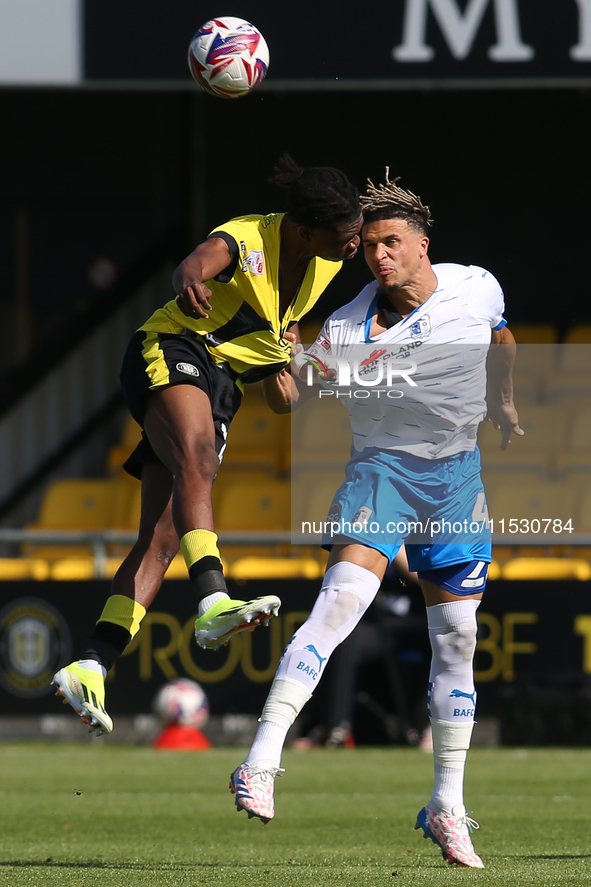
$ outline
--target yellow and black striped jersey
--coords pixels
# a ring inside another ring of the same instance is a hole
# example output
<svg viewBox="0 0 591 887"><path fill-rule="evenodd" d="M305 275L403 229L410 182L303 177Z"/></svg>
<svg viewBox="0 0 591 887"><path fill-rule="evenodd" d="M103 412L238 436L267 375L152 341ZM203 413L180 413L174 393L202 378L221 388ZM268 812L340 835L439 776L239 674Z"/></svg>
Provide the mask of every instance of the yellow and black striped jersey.
<svg viewBox="0 0 591 887"><path fill-rule="evenodd" d="M210 302L212 308L207 319L186 317L174 299L155 312L140 330L172 334L199 335L216 364L226 362L243 382L253 382L278 371L290 361L290 344L282 337L289 325L300 320L310 310L341 267L342 262L331 262L315 256L310 261L303 281L294 299L281 318L279 311L279 271L280 227L284 214L248 215L235 218L211 232L210 237L222 237L229 245L233 262L214 279L204 281L213 293Z"/></svg>

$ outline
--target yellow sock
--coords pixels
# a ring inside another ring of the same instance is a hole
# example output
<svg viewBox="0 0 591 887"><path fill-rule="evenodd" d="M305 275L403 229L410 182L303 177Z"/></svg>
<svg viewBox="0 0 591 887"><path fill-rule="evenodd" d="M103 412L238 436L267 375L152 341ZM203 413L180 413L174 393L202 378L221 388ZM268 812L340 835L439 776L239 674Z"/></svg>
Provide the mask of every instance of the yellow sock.
<svg viewBox="0 0 591 887"><path fill-rule="evenodd" d="M192 565L206 557L215 557L221 562L220 553L217 544L218 539L217 534L211 531L203 529L195 529L185 534L180 541L180 546L187 568L190 569Z"/></svg>
<svg viewBox="0 0 591 887"><path fill-rule="evenodd" d="M112 623L120 626L127 630L133 638L140 628L140 624L146 613L146 608L142 605L128 597L120 595L112 595L108 599L101 615L97 623L104 622Z"/></svg>
<svg viewBox="0 0 591 887"><path fill-rule="evenodd" d="M195 529L185 534L180 541L180 545L189 573L189 577L195 589L199 606L199 615L222 597L229 597L223 574L220 554L217 544L217 536L214 532L203 529Z"/></svg>

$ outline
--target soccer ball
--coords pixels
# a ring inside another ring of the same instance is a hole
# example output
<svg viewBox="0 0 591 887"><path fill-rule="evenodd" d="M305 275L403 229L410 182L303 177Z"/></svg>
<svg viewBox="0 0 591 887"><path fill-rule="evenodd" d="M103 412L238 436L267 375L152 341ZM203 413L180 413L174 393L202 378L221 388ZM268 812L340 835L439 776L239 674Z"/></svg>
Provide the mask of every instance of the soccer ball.
<svg viewBox="0 0 591 887"><path fill-rule="evenodd" d="M189 47L188 62L191 73L196 82L209 93L225 98L234 98L246 95L261 83L267 72L269 61L269 50L264 38L255 26L237 17L226 16L206 22L195 34Z"/></svg>
<svg viewBox="0 0 591 887"><path fill-rule="evenodd" d="M198 728L202 727L207 721L209 714L209 707L206 695L200 685L195 681L185 678L180 678L171 681L163 686L156 695L153 702L153 710L166 725L176 724Z"/></svg>

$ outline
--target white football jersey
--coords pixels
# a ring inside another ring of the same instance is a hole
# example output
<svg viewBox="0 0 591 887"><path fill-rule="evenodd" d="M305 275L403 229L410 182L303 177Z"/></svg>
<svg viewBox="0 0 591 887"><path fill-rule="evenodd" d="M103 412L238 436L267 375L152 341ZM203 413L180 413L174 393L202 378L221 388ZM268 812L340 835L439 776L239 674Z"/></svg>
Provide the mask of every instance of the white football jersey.
<svg viewBox="0 0 591 887"><path fill-rule="evenodd" d="M427 300L401 321L373 338L369 334L379 295L377 282L372 282L351 302L332 314L308 354L339 369L337 383L322 382L321 398L339 399L349 410L355 450L360 451L367 447L400 450L428 459L438 459L475 449L478 426L486 414L486 359L491 340L491 330L505 326L503 293L495 277L481 267L452 264L433 265L438 287Z"/></svg>

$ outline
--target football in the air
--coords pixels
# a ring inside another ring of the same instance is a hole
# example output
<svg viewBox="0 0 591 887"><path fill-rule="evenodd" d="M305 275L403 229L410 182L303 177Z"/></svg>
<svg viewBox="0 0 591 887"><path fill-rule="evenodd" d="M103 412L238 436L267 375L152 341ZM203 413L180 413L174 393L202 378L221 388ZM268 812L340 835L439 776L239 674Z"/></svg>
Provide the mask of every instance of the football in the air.
<svg viewBox="0 0 591 887"><path fill-rule="evenodd" d="M209 714L209 707L206 695L201 686L195 681L185 678L180 678L171 681L160 688L153 701L153 709L156 715L167 725L176 724L200 728L207 722Z"/></svg>
<svg viewBox="0 0 591 887"><path fill-rule="evenodd" d="M207 21L196 33L189 46L188 57L189 68L194 79L207 92L223 98L235 98L246 95L259 85L267 73L269 62L269 51L266 41L255 26L240 18L227 16Z"/></svg>

